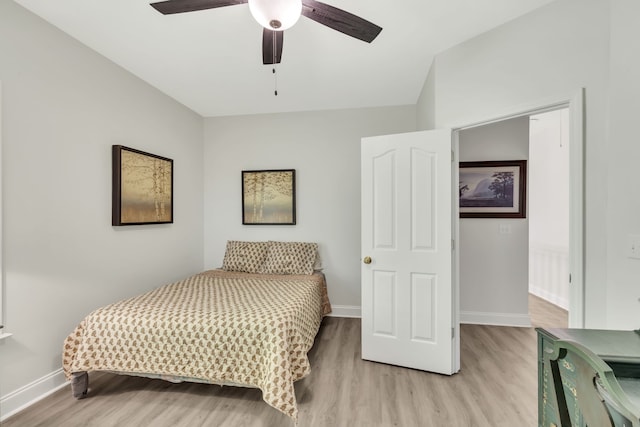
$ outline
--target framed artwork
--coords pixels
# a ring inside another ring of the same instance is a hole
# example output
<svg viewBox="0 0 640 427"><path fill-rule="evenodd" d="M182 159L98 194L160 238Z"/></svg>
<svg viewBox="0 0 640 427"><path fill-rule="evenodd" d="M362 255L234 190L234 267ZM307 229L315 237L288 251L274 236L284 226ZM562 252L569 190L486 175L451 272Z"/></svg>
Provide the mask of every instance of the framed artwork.
<svg viewBox="0 0 640 427"><path fill-rule="evenodd" d="M120 145L112 145L112 226L173 223L173 160Z"/></svg>
<svg viewBox="0 0 640 427"><path fill-rule="evenodd" d="M497 161L459 162L459 209L461 218L526 218L526 160L515 160L513 161Z"/></svg>
<svg viewBox="0 0 640 427"><path fill-rule="evenodd" d="M246 225L296 225L295 204L295 170L290 168L285 170L256 170L242 171L242 223Z"/></svg>

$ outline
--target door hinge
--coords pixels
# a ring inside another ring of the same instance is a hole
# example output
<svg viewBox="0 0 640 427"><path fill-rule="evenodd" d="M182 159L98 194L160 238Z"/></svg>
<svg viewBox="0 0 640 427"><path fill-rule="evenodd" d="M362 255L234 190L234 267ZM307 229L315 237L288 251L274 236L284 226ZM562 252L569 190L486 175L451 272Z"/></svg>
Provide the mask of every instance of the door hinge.
<svg viewBox="0 0 640 427"><path fill-rule="evenodd" d="M451 337L452 339L455 338L455 328L452 327L451 330L451 334L452 332Z"/></svg>
<svg viewBox="0 0 640 427"><path fill-rule="evenodd" d="M455 250L455 241L453 238L451 241L451 249L454 250Z"/></svg>
<svg viewBox="0 0 640 427"><path fill-rule="evenodd" d="M572 281L572 277L570 273L569 275L569 283L573 282Z"/></svg>
<svg viewBox="0 0 640 427"><path fill-rule="evenodd" d="M451 152L451 162L454 162L455 158L455 154L453 150Z"/></svg>

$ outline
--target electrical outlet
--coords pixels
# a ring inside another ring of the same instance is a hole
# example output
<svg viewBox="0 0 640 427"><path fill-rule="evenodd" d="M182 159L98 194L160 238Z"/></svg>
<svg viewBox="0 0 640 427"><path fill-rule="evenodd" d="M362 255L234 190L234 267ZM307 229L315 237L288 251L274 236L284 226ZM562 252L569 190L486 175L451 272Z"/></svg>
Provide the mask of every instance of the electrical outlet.
<svg viewBox="0 0 640 427"><path fill-rule="evenodd" d="M502 234L511 234L511 228L510 224L500 224L499 227L499 233Z"/></svg>

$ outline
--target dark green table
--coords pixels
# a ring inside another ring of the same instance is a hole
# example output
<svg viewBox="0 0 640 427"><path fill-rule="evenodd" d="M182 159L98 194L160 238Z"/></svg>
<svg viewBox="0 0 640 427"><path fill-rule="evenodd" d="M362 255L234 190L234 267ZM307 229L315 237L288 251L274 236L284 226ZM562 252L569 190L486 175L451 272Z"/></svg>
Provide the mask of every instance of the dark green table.
<svg viewBox="0 0 640 427"><path fill-rule="evenodd" d="M557 340L566 340L576 342L587 348L598 356L611 367L619 384L628 398L636 408L640 408L640 334L635 331L602 330L586 329L545 329L537 328L538 336L538 426L543 427L561 426L558 415L557 402L550 370L549 359L553 352L554 344ZM573 415L574 422L572 427L585 427L579 410L577 398L567 402ZM565 384L570 388L571 384Z"/></svg>

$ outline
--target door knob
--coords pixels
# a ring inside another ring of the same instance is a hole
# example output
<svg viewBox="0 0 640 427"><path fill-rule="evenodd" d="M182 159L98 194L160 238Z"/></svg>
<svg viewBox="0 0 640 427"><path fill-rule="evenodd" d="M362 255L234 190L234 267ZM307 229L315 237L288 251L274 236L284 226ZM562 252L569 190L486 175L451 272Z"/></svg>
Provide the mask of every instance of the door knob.
<svg viewBox="0 0 640 427"><path fill-rule="evenodd" d="M371 257L367 256L365 258L364 256L363 262L366 264L370 264L372 261Z"/></svg>

